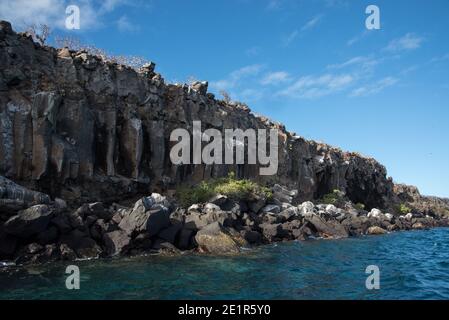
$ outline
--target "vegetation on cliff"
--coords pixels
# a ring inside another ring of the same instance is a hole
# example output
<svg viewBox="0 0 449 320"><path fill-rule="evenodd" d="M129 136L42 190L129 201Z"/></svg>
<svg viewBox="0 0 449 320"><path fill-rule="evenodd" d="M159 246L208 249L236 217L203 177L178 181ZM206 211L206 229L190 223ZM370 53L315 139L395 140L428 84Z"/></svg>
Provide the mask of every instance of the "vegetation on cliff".
<svg viewBox="0 0 449 320"><path fill-rule="evenodd" d="M234 172L230 172L227 177L223 178L214 179L207 181L203 181L195 186L182 186L177 189L177 197L182 207L188 207L193 204L205 202L214 196L221 194L226 196L236 201L243 200L247 201L256 198L270 199L272 197L272 193L270 189L248 179L236 179Z"/></svg>

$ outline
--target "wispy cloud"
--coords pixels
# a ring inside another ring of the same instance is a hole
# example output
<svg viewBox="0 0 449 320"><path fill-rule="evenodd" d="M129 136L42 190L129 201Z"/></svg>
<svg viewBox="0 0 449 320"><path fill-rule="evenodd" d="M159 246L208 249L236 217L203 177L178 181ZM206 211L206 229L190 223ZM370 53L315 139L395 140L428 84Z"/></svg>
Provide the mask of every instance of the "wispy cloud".
<svg viewBox="0 0 449 320"><path fill-rule="evenodd" d="M357 35L347 41L347 46L351 46L365 38L365 37L369 35L369 31L365 30L364 31Z"/></svg>
<svg viewBox="0 0 449 320"><path fill-rule="evenodd" d="M351 97L356 97L367 96L375 94L380 92L386 88L395 85L399 80L399 79L392 77L386 77L372 84L360 87L353 90L350 94Z"/></svg>
<svg viewBox="0 0 449 320"><path fill-rule="evenodd" d="M430 60L430 63L434 63L438 62L447 61L449 60L449 53L448 53L444 54L445 55L435 57Z"/></svg>
<svg viewBox="0 0 449 320"><path fill-rule="evenodd" d="M291 33L286 36L284 36L283 41L283 45L287 47L288 46L299 36L299 31L297 30L293 30Z"/></svg>
<svg viewBox="0 0 449 320"><path fill-rule="evenodd" d="M335 74L324 74L326 75L314 76L308 76L302 77L293 84L285 89L278 92L278 95L284 96L292 98L306 98L310 99L322 97L342 90L349 86L354 80L353 76L348 74L337 75Z"/></svg>
<svg viewBox="0 0 449 320"><path fill-rule="evenodd" d="M400 38L395 39L390 42L387 47L384 48L385 51L395 52L404 51L414 50L420 48L424 39L424 38L416 35L412 33L407 33L407 34Z"/></svg>
<svg viewBox="0 0 449 320"><path fill-rule="evenodd" d="M321 14L314 17L305 23L300 29L296 29L291 32L283 37L282 41L284 46L287 47L292 43L299 37L309 30L315 27L319 24L323 17L323 15Z"/></svg>
<svg viewBox="0 0 449 320"><path fill-rule="evenodd" d="M362 69L360 70L362 71L367 71L372 68L379 63L379 61L371 57L361 56L357 56L341 63L337 64L328 65L327 68L330 69L341 69L355 66Z"/></svg>
<svg viewBox="0 0 449 320"><path fill-rule="evenodd" d="M268 73L264 76L260 82L263 85L276 85L284 83L291 81L291 77L290 77L289 73L288 73L284 71L280 71L276 72L272 72Z"/></svg>
<svg viewBox="0 0 449 320"><path fill-rule="evenodd" d="M301 29L302 33L303 32L312 28L316 26L321 20L323 16L321 15L317 15L307 22Z"/></svg>
<svg viewBox="0 0 449 320"><path fill-rule="evenodd" d="M117 27L120 32L135 32L139 30L140 29L139 26L135 25L130 21L126 15L122 15L117 21Z"/></svg>
<svg viewBox="0 0 449 320"><path fill-rule="evenodd" d="M240 81L248 77L257 75L262 71L263 66L259 64L252 64L254 65L249 65L233 71L224 79L219 80L211 82L211 87L217 90L229 90L237 87L240 83Z"/></svg>

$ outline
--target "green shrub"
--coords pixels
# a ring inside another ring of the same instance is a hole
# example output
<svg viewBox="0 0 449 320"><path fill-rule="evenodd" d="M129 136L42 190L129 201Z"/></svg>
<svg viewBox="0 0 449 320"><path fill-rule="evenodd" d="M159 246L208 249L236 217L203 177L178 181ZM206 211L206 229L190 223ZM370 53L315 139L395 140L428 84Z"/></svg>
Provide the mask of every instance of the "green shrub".
<svg viewBox="0 0 449 320"><path fill-rule="evenodd" d="M330 193L325 195L320 199L319 200L320 203L325 204L331 204L337 206L346 200L345 197L344 193L342 191L335 189Z"/></svg>
<svg viewBox="0 0 449 320"><path fill-rule="evenodd" d="M230 172L227 178L214 179L209 181L204 181L196 186L189 187L185 186L178 188L177 193L177 197L182 207L187 207L196 203L204 203L217 194L222 194L236 201L243 200L252 200L258 197L262 197L268 199L272 198L272 193L270 189L247 179L243 179L239 180L235 178L234 172Z"/></svg>
<svg viewBox="0 0 449 320"><path fill-rule="evenodd" d="M407 205L403 203L398 206L397 207L397 212L404 215L411 212L412 209L407 206Z"/></svg>
<svg viewBox="0 0 449 320"><path fill-rule="evenodd" d="M365 210L365 205L361 203L356 203L354 207L358 210Z"/></svg>

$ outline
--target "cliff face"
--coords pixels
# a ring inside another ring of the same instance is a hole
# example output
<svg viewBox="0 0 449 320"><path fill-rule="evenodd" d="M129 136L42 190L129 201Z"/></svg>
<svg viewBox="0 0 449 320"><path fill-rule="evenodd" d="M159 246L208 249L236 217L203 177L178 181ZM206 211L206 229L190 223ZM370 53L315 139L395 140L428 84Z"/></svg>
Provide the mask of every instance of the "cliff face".
<svg viewBox="0 0 449 320"><path fill-rule="evenodd" d="M146 194L152 190L169 190L184 182L194 183L213 177L223 176L233 169L238 176L269 182L276 182L298 190L298 202L317 198L336 189L343 190L354 203L361 202L369 208L385 208L397 202L392 180L387 177L385 168L375 160L295 136L287 131L283 126L252 114L246 106L218 101L207 90L207 83L197 83L191 86L166 84L160 75L154 72L154 64L147 65L138 72L124 66L108 63L86 53L40 46L27 37L13 31L9 23L0 21L0 174L22 185L71 202L114 201L140 194ZM260 176L258 165L172 165L169 156L171 146L170 133L177 128L185 128L191 131L194 120L202 121L202 129L215 128L223 132L224 129L279 128L279 170L276 176Z"/></svg>

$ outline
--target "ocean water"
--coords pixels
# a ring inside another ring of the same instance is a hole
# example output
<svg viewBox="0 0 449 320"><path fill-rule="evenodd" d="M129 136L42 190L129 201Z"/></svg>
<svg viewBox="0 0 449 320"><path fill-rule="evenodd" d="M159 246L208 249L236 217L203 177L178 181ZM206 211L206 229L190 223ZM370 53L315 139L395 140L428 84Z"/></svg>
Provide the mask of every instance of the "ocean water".
<svg viewBox="0 0 449 320"><path fill-rule="evenodd" d="M374 236L337 240L317 240L305 242L294 242L265 246L250 250L241 255L232 257L220 257L189 255L174 257L151 256L131 258L76 262L80 269L81 279L79 290L68 290L65 286L66 277L65 270L68 263L28 268L0 269L0 299L449 299L449 229L440 228L427 231L400 232L381 236ZM364 271L368 265L377 265L380 270L380 290L366 290L365 282L367 277Z"/></svg>

